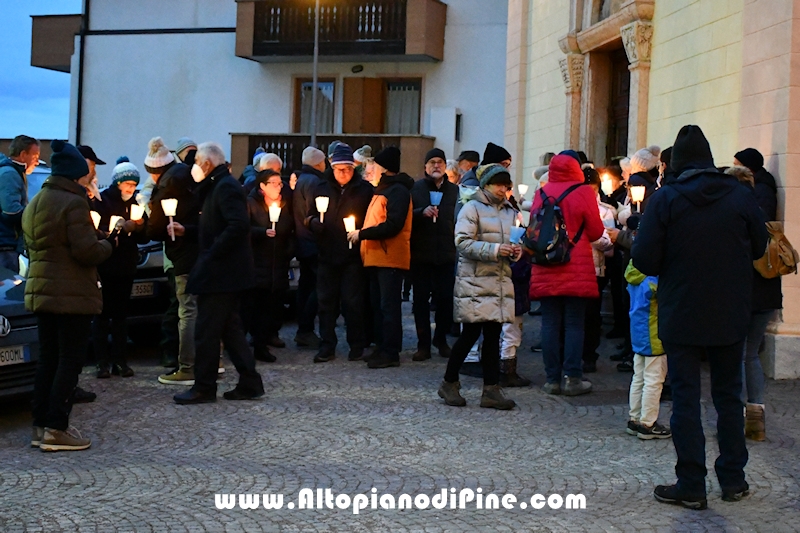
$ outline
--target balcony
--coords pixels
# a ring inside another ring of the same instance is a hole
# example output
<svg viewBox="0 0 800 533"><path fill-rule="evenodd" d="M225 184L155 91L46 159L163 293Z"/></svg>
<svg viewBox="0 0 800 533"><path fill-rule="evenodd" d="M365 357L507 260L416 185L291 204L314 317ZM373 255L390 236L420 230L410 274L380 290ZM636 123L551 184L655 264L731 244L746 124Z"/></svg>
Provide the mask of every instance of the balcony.
<svg viewBox="0 0 800 533"><path fill-rule="evenodd" d="M74 37L81 31L82 15L47 15L45 16L32 16L32 33L31 66L69 73L71 64L71 58L74 52Z"/></svg>
<svg viewBox="0 0 800 533"><path fill-rule="evenodd" d="M350 62L413 61L434 62L443 60L444 32L447 5L438 0L321 0L319 61L329 62L342 61ZM313 58L315 19L314 0L237 0L236 56L262 62L310 62Z"/></svg>
<svg viewBox="0 0 800 533"><path fill-rule="evenodd" d="M310 143L310 134L266 134L232 133L231 152L232 173L239 178L247 164L251 164L253 154L259 146L263 146L266 151L277 154L284 162L284 175L302 168L302 152ZM373 155L385 147L396 146L401 150L401 170L412 176L421 175L425 154L434 147L434 137L420 135L364 134L317 134L317 147L326 153L329 143L337 139L348 144L355 150L364 145L371 146Z"/></svg>

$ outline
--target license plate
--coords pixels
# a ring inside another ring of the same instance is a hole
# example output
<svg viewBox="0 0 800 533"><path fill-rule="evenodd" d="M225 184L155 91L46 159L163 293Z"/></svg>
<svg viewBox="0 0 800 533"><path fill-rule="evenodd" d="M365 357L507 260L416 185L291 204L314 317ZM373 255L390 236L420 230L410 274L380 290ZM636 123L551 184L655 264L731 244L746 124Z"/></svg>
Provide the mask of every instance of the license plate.
<svg viewBox="0 0 800 533"><path fill-rule="evenodd" d="M134 283L132 287L131 296L133 298L150 297L155 295L155 282L142 282L138 283Z"/></svg>
<svg viewBox="0 0 800 533"><path fill-rule="evenodd" d="M11 365L27 362L30 362L30 351L28 345L21 345L19 346L9 346L0 348L0 366Z"/></svg>

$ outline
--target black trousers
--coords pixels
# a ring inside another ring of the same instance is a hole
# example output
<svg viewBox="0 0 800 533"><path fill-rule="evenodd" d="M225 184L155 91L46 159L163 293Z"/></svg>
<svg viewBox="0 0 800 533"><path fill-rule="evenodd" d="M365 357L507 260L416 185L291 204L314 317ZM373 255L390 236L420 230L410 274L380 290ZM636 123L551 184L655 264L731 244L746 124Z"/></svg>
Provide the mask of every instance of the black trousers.
<svg viewBox="0 0 800 533"><path fill-rule="evenodd" d="M216 394L221 341L224 346L240 377L236 388L254 393L264 392L261 376L256 370L254 357L247 342L240 314L242 297L242 293L210 293L198 295L197 301L198 311L195 334L196 349L194 389L203 394Z"/></svg>
<svg viewBox="0 0 800 533"><path fill-rule="evenodd" d="M630 330L629 307L629 296L626 289L627 283L624 278L624 272L627 266L624 258L628 255L623 253L620 249L615 249L614 254L611 258L607 258L606 265L606 274L609 280L610 287L613 305L614 325L614 329L625 332Z"/></svg>
<svg viewBox="0 0 800 533"><path fill-rule="evenodd" d="M596 277L600 296L597 298L587 299L584 330L585 328L582 361L591 363L595 362L598 358L597 350L601 344L602 324L601 308L602 304L602 295L605 288L608 283L608 278L604 277Z"/></svg>
<svg viewBox="0 0 800 533"><path fill-rule="evenodd" d="M455 278L455 267L454 263L439 265L424 263L412 263L411 267L412 281L414 289L413 310L418 341L418 350L430 350L431 342L430 303L432 298L435 305L435 321L436 327L434 340L444 341L453 324L453 297Z"/></svg>
<svg viewBox="0 0 800 533"><path fill-rule="evenodd" d="M244 302L242 315L247 330L251 333L255 354L265 354L269 351L267 342L270 338L277 336L282 324L282 317L284 310L285 291L274 291L268 288L257 287L248 291Z"/></svg>
<svg viewBox="0 0 800 533"><path fill-rule="evenodd" d="M366 272L359 261L342 265L319 263L317 285L319 328L321 340L320 352L334 354L338 341L335 329L337 320L341 312L345 317L347 341L351 350L363 350L366 346L365 319L365 302Z"/></svg>
<svg viewBox="0 0 800 533"><path fill-rule="evenodd" d="M170 289L169 300L169 306L163 315L161 326L162 338L160 345L164 356L177 360L179 352L179 336L178 329L179 317L178 312L179 306L176 294L176 286L174 268L167 270L168 281Z"/></svg>
<svg viewBox="0 0 800 533"><path fill-rule="evenodd" d="M500 339L503 324L495 322L483 322L481 323L463 323L461 335L452 348L452 352L448 362L444 380L451 383L459 380L459 371L470 350L483 332L483 343L481 353L481 361L483 370L485 386L497 385L499 381Z"/></svg>
<svg viewBox="0 0 800 533"><path fill-rule="evenodd" d="M89 341L92 315L81 315L37 313L40 353L35 376L33 404L33 425L65 431L69 425L69 417L72 406L71 398L81 372Z"/></svg>
<svg viewBox="0 0 800 533"><path fill-rule="evenodd" d="M318 258L314 256L307 258L302 258L298 259L300 264L300 276L298 281L297 296L297 311L298 333L314 332L314 321L318 311L317 281L318 273Z"/></svg>
<svg viewBox="0 0 800 533"><path fill-rule="evenodd" d="M370 294L372 298L372 311L374 315L374 325L375 339L379 354L393 361L399 361L399 354L402 349L402 284L407 271L395 268L371 267L369 271L370 279Z"/></svg>
<svg viewBox="0 0 800 533"><path fill-rule="evenodd" d="M94 318L92 327L93 345L95 355L98 365L106 367L111 363L125 366L127 359L127 317L133 278L124 277L102 276L103 312ZM108 335L111 334L111 350L109 350Z"/></svg>
<svg viewBox="0 0 800 533"><path fill-rule="evenodd" d="M705 477L707 473L706 465L705 440L702 426L700 364L702 356L707 355L711 377L711 396L717 412L717 437L720 454L715 463L715 470L722 489L736 491L743 489L745 485L744 468L748 460L744 431L743 403L741 399L742 385L742 357L744 340L731 346L713 347L690 346L663 342L667 353L673 406L670 424L677 457L676 472L679 488L687 494L702 496L706 494Z"/></svg>

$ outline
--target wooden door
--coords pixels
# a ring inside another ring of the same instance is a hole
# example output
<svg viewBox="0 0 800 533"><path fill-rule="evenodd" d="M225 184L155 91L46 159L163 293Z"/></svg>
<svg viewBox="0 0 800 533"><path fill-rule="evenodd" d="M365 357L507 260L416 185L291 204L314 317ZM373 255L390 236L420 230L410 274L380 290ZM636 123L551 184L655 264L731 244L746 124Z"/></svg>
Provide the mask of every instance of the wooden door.
<svg viewBox="0 0 800 533"><path fill-rule="evenodd" d="M386 90L384 79L379 78L348 77L344 79L343 123L342 128L344 134L379 134L384 132L384 125Z"/></svg>
<svg viewBox="0 0 800 533"><path fill-rule="evenodd" d="M611 62L611 96L609 102L609 125L606 160L611 161L614 157L627 155L629 111L630 99L630 73L628 69L629 63L623 48L609 54Z"/></svg>

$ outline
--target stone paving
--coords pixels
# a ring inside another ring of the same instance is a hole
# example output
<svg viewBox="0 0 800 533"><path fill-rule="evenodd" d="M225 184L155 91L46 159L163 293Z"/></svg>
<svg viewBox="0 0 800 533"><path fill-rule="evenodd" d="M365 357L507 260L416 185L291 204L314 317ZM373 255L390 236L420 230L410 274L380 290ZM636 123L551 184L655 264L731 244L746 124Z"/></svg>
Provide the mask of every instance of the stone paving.
<svg viewBox="0 0 800 533"><path fill-rule="evenodd" d="M87 366L80 383L99 394L96 403L75 406L71 422L94 440L90 451L46 454L29 447L30 417L26 402L6 403L0 418L0 532L112 531L181 532L319 531L331 532L600 531L800 531L798 445L798 382L769 382L767 397L768 442L749 443L750 457L747 474L754 496L737 504L722 502L713 470L709 478L709 511L697 512L656 503L651 496L654 485L673 481L674 451L671 441L641 441L624 433L629 374L619 374L605 356L614 350L613 341L604 341L599 373L590 376L596 392L577 398L547 396L538 389L543 382L541 356L527 349L539 337L539 317L526 317L526 333L520 355L521 374L534 378L535 387L506 391L520 406L510 413L478 408L480 380L462 378L467 408L446 407L436 394L446 361L438 356L424 363L411 363L411 350L402 353L402 367L370 371L363 363L347 362L344 346L334 363L312 364L312 351L276 350L277 364L258 363L268 391L264 400L185 406L175 405L170 398L178 389L156 383L155 353L143 351L133 360L136 378L97 381ZM283 493L287 501L296 501L301 488L331 488L335 494L411 494L435 494L450 488L482 488L483 495L511 493L528 502L533 494L584 494L585 510L477 509L474 501L464 509L363 510L358 516L349 509L216 509L215 494ZM713 405L706 395L703 408L710 466L716 454ZM229 362L219 393L235 385L235 372ZM415 346L408 303L405 348ZM285 340L294 337L291 323L281 332ZM669 403L664 403L660 420L669 421Z"/></svg>

